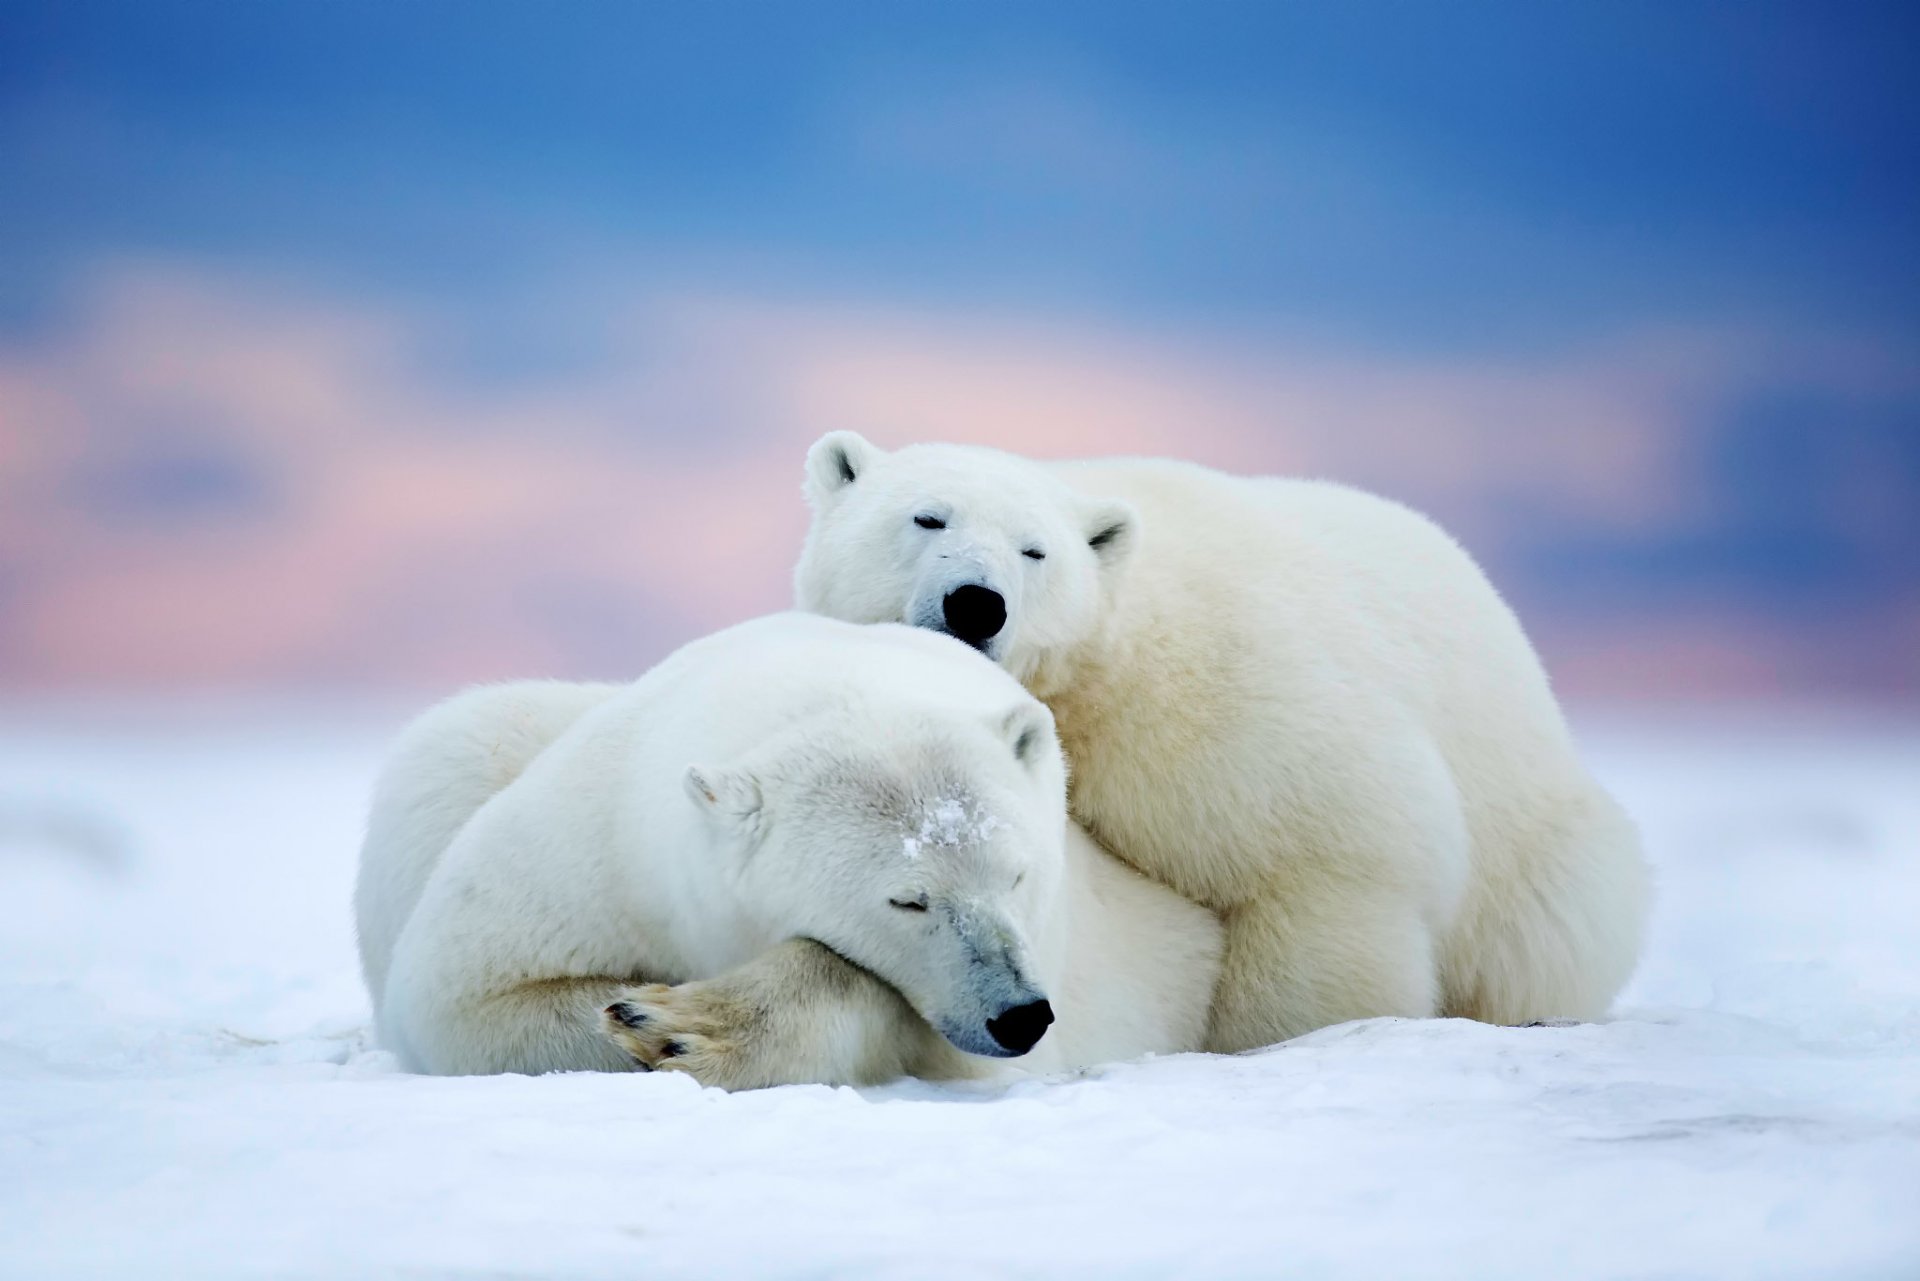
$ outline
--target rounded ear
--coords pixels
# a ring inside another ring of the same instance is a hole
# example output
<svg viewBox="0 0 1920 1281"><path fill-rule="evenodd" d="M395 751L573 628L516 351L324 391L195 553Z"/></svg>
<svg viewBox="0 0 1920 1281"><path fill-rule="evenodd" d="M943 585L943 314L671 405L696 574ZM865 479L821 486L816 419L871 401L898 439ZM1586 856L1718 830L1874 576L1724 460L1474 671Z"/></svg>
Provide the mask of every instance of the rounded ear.
<svg viewBox="0 0 1920 1281"><path fill-rule="evenodd" d="M856 482L883 453L856 432L842 430L827 433L812 445L807 453L805 491L809 500L817 505L829 499Z"/></svg>
<svg viewBox="0 0 1920 1281"><path fill-rule="evenodd" d="M1044 704L1034 701L1018 704L1001 718L998 730L1019 763L1030 767L1039 762L1047 751L1059 752L1052 713Z"/></svg>
<svg viewBox="0 0 1920 1281"><path fill-rule="evenodd" d="M720 822L749 831L756 829L762 804L762 793L757 779L746 769L725 769L708 766L689 765L683 778L685 789L698 807Z"/></svg>
<svg viewBox="0 0 1920 1281"><path fill-rule="evenodd" d="M1119 499L1096 500L1088 505L1083 522L1088 544L1105 570L1117 568L1128 559L1138 539L1139 517L1131 504Z"/></svg>

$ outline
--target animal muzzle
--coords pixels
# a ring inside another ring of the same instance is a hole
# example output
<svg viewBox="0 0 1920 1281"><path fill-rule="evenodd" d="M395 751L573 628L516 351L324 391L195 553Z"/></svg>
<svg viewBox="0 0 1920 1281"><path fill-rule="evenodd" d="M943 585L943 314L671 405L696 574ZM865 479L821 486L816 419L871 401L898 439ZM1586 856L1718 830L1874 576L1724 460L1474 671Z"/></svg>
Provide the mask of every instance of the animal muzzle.
<svg viewBox="0 0 1920 1281"><path fill-rule="evenodd" d="M945 1037L964 1052L990 1057L1013 1057L1026 1054L1040 1041L1056 1017L1045 992L1026 975L1028 969L1019 936L1008 924L984 913L959 912L954 922L967 954L967 992L936 1025Z"/></svg>

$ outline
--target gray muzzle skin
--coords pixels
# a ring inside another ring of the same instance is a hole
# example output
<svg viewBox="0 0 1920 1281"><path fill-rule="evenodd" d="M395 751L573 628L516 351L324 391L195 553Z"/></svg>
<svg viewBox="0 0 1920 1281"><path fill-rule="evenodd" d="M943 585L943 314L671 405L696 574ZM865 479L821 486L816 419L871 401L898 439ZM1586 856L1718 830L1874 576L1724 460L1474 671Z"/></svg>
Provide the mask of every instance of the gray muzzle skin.
<svg viewBox="0 0 1920 1281"><path fill-rule="evenodd" d="M937 1029L945 1039L964 1052L985 1057L1007 1058L1025 1055L1038 1044L1055 1018L1049 1001L1035 989L1029 989L1032 998L1005 1007L982 1023L944 1023Z"/></svg>
<svg viewBox="0 0 1920 1281"><path fill-rule="evenodd" d="M951 1011L936 1023L937 1030L958 1049L971 1054L999 1058L1020 1056L1032 1050L1055 1019L1048 997L1026 977L1021 946L1005 926L961 912L951 918L968 954L970 1012Z"/></svg>

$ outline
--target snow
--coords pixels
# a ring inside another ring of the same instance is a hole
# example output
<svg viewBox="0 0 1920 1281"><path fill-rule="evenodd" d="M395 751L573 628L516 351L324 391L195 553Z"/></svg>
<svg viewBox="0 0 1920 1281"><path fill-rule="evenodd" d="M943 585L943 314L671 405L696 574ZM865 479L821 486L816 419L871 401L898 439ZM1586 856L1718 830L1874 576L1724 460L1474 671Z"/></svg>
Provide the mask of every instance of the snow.
<svg viewBox="0 0 1920 1281"><path fill-rule="evenodd" d="M1605 729L1591 737L1595 762L1644 825L1663 885L1649 957L1611 1023L1507 1030L1449 1021L1349 1024L1247 1057L1179 1056L998 1089L901 1084L869 1091L807 1087L725 1096L673 1074L450 1079L405 1076L369 1042L346 910L364 794L381 745L381 727L323 724L311 713L260 726L107 728L14 717L0 734L0 1277L741 1276L1920 1277L1920 728Z"/></svg>
<svg viewBox="0 0 1920 1281"><path fill-rule="evenodd" d="M971 814L968 801L959 797L942 797L928 804L922 815L917 832L903 837L902 853L907 860L917 860L929 846L958 847L985 841L1000 825L1000 820L992 814Z"/></svg>

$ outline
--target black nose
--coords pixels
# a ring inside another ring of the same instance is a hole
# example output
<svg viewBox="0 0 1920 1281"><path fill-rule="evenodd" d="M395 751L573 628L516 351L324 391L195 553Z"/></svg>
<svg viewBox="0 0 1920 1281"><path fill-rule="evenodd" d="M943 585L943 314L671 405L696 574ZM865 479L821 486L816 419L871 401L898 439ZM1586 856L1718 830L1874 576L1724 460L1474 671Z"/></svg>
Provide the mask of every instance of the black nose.
<svg viewBox="0 0 1920 1281"><path fill-rule="evenodd" d="M981 585L970 584L958 587L946 594L943 603L943 616L950 634L979 649L1000 632L1006 621L1005 601L1000 593Z"/></svg>
<svg viewBox="0 0 1920 1281"><path fill-rule="evenodd" d="M1010 1008L987 1022L986 1027L995 1042L1015 1056L1025 1054L1041 1039L1047 1028L1055 1019L1048 1000L1041 999Z"/></svg>

